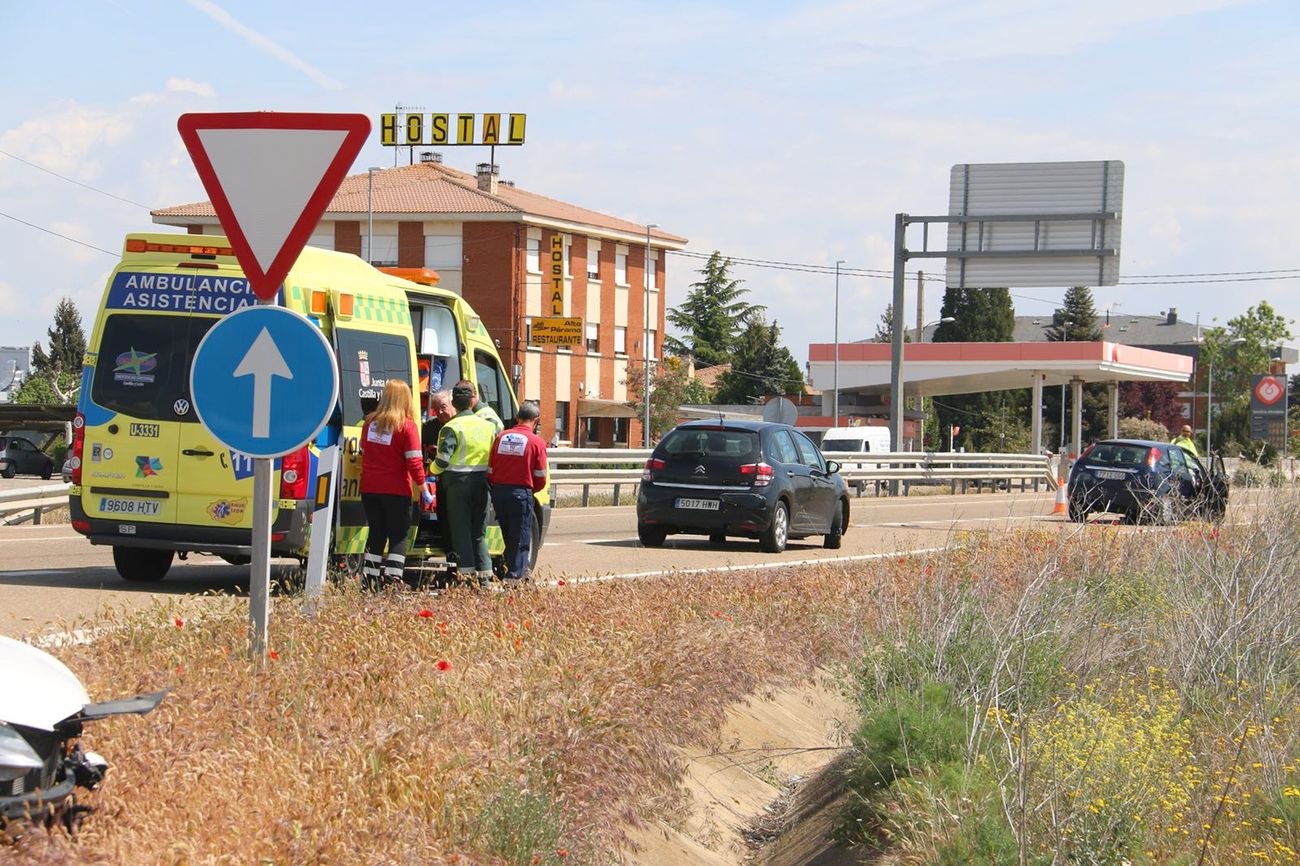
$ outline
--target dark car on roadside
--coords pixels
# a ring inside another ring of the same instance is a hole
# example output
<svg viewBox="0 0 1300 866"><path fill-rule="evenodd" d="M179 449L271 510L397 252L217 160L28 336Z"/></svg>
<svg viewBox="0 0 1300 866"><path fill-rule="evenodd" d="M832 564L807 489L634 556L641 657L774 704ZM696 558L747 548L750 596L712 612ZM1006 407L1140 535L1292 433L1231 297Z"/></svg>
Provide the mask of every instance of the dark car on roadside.
<svg viewBox="0 0 1300 866"><path fill-rule="evenodd" d="M11 478L18 474L38 475L48 480L54 472L54 460L30 440L20 436L0 435L0 476Z"/></svg>
<svg viewBox="0 0 1300 866"><path fill-rule="evenodd" d="M1150 522L1168 525L1187 518L1221 521L1225 515L1229 496L1229 484L1221 456L1211 455L1207 467L1193 454L1177 445L1145 440L1114 439L1097 442L1083 452L1072 468L1068 485L1069 516L1072 521L1083 522L1094 512L1117 512L1132 522Z"/></svg>
<svg viewBox="0 0 1300 866"><path fill-rule="evenodd" d="M664 436L645 465L637 503L638 538L645 547L658 547L672 534L706 535L714 544L723 542L730 536L758 539L764 552L781 552L789 540L822 534L824 548L839 549L849 521L849 496L837 462L826 460L810 439L786 424L740 421L697 421L679 425Z"/></svg>

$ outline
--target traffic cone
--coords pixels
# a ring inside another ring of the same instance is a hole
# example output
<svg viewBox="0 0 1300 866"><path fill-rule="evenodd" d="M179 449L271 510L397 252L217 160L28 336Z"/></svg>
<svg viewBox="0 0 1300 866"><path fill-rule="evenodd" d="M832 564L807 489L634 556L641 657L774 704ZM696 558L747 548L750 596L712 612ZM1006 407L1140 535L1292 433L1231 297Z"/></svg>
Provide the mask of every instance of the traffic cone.
<svg viewBox="0 0 1300 866"><path fill-rule="evenodd" d="M1061 468L1063 461L1058 458L1057 465L1057 487L1055 501L1053 510L1053 514L1068 514L1068 507L1066 495L1066 483L1063 476Z"/></svg>

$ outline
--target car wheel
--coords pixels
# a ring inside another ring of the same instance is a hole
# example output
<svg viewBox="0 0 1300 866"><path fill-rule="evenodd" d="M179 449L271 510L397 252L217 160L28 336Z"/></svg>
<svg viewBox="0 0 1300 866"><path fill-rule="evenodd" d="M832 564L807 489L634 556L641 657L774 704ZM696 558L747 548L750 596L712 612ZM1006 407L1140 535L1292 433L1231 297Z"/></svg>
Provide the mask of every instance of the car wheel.
<svg viewBox="0 0 1300 866"><path fill-rule="evenodd" d="M1174 494L1170 493L1159 497L1156 501L1156 518L1159 525L1166 526L1172 526L1178 522L1181 512L1180 502Z"/></svg>
<svg viewBox="0 0 1300 866"><path fill-rule="evenodd" d="M638 537L643 547L652 548L657 548L662 546L667 536L667 532L665 528L653 525L638 523Z"/></svg>
<svg viewBox="0 0 1300 866"><path fill-rule="evenodd" d="M0 472L0 475L7 479L10 479L16 476L17 472L16 465L12 462L8 462Z"/></svg>
<svg viewBox="0 0 1300 866"><path fill-rule="evenodd" d="M844 524L844 513L842 504L838 503L829 530L824 537L822 546L826 549L840 549L842 545L842 541Z"/></svg>
<svg viewBox="0 0 1300 866"><path fill-rule="evenodd" d="M132 582L156 582L162 580L167 573L172 563L174 554L169 550L113 546L114 565L122 578Z"/></svg>
<svg viewBox="0 0 1300 866"><path fill-rule="evenodd" d="M709 534L709 542L713 544L722 544L726 542L727 536L725 532L714 532Z"/></svg>
<svg viewBox="0 0 1300 866"><path fill-rule="evenodd" d="M247 566L251 564L251 557L247 556L232 554L221 554L220 558L232 566Z"/></svg>
<svg viewBox="0 0 1300 866"><path fill-rule="evenodd" d="M45 480L49 480L52 476L53 472L53 463L47 465L42 469L41 474L41 478Z"/></svg>
<svg viewBox="0 0 1300 866"><path fill-rule="evenodd" d="M789 532L789 521L788 508L784 500L778 500L773 509L772 519L768 529L764 531L760 538L760 547L764 552L779 553L785 549Z"/></svg>

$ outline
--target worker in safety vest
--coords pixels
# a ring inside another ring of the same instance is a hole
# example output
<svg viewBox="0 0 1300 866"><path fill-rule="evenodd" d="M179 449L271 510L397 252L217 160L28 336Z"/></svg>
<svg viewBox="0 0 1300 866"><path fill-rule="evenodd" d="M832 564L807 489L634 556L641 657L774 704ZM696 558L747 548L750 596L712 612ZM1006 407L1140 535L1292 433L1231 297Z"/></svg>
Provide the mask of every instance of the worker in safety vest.
<svg viewBox="0 0 1300 866"><path fill-rule="evenodd" d="M1199 458L1199 454L1194 440L1192 437L1192 428L1186 424L1182 426L1180 435L1175 437L1171 440L1171 444L1178 446L1195 457Z"/></svg>
<svg viewBox="0 0 1300 866"><path fill-rule="evenodd" d="M451 397L456 413L441 429L432 470L439 478L439 498L445 501L450 544L455 556L455 568L459 575L466 576L473 569L480 589L491 586L491 563L485 539L489 498L487 473L489 457L495 434L492 424L472 412L475 395L473 384L462 382L453 387Z"/></svg>
<svg viewBox="0 0 1300 866"><path fill-rule="evenodd" d="M473 389L474 399L472 410L477 416L493 424L493 433L494 437L503 431L504 425L502 420L491 404L481 400L481 389L469 380L462 380L456 384Z"/></svg>

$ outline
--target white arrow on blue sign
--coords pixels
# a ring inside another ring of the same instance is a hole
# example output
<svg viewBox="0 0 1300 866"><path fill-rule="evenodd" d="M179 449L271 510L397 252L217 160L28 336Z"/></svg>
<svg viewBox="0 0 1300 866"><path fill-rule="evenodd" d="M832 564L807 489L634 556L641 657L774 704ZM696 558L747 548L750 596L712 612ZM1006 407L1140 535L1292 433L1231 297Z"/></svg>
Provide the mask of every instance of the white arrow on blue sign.
<svg viewBox="0 0 1300 866"><path fill-rule="evenodd" d="M313 439L329 419L338 399L338 377L330 345L319 329L303 315L277 306L259 305L246 307L219 320L202 339L195 353L190 380L194 409L205 428L220 442L247 455L266 458L288 454Z"/></svg>

